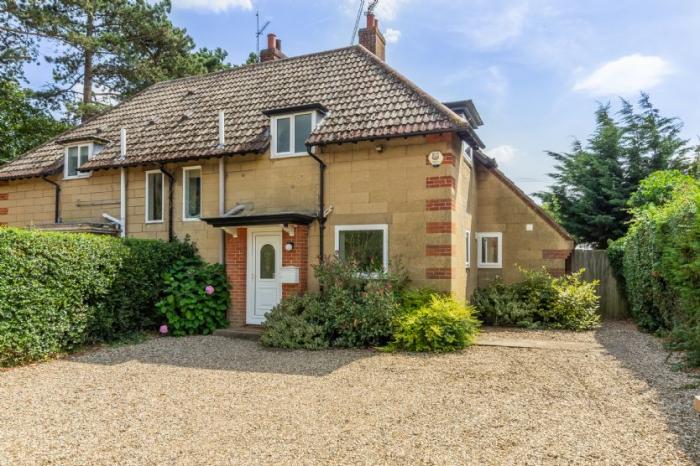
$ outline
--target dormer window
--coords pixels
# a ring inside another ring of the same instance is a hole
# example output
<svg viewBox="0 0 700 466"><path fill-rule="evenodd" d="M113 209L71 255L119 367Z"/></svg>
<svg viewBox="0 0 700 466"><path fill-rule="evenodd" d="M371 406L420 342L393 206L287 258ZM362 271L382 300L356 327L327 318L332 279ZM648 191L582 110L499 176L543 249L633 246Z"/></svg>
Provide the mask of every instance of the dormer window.
<svg viewBox="0 0 700 466"><path fill-rule="evenodd" d="M322 115L317 111L314 110L297 113L287 114L283 114L272 116L271 126L272 138L272 158L278 158L296 156L303 156L308 154L305 143L310 134L320 121Z"/></svg>
<svg viewBox="0 0 700 466"><path fill-rule="evenodd" d="M89 176L89 173L78 171L78 168L88 161L91 155L92 143L70 146L65 149L64 178L69 179L83 178Z"/></svg>

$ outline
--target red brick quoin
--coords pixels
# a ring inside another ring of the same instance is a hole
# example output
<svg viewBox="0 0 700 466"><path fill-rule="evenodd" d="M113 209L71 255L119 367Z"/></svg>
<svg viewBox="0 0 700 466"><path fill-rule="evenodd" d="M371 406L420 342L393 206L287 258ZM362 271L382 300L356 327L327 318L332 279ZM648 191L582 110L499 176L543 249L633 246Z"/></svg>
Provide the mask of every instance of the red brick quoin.
<svg viewBox="0 0 700 466"><path fill-rule="evenodd" d="M426 211L434 211L455 210L455 201L450 198L445 198L443 199L430 199L426 200Z"/></svg>
<svg viewBox="0 0 700 466"><path fill-rule="evenodd" d="M567 259L572 252L569 250L552 250L546 249L542 251L542 259Z"/></svg>
<svg viewBox="0 0 700 466"><path fill-rule="evenodd" d="M456 231L456 227L454 223L448 222L428 222L426 225L426 233L429 234L448 233L452 233Z"/></svg>
<svg viewBox="0 0 700 466"><path fill-rule="evenodd" d="M426 245L426 256L452 256L452 246L448 244L443 245Z"/></svg>
<svg viewBox="0 0 700 466"><path fill-rule="evenodd" d="M7 208L0 208L0 215L5 215L9 214L9 209Z"/></svg>
<svg viewBox="0 0 700 466"><path fill-rule="evenodd" d="M432 176L430 177L426 177L426 185L425 183L426 188L431 188L450 187L455 188L456 184L455 178L452 176Z"/></svg>
<svg viewBox="0 0 700 466"><path fill-rule="evenodd" d="M0 200L8 200L9 198L9 193L0 193Z"/></svg>

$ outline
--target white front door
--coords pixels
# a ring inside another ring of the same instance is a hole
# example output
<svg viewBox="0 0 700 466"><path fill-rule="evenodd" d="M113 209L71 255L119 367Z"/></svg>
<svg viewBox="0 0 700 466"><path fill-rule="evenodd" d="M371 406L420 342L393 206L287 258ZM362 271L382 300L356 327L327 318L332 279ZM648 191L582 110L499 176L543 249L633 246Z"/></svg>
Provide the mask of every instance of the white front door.
<svg viewBox="0 0 700 466"><path fill-rule="evenodd" d="M257 232L253 231L249 242L248 281L249 296L247 310L247 324L262 324L265 319L265 314L280 302L282 295L282 289L279 276L282 260L281 256L282 240L281 232Z"/></svg>

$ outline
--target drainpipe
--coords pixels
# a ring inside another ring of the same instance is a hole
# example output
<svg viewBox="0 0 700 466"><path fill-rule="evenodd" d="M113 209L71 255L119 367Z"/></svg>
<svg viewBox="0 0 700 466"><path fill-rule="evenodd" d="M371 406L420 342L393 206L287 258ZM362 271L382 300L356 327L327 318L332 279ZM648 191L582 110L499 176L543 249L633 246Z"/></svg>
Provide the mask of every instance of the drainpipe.
<svg viewBox="0 0 700 466"><path fill-rule="evenodd" d="M51 180L46 177L41 177L44 181L54 186L55 188L55 211L54 220L56 224L62 223L60 216L60 207L61 187L59 184Z"/></svg>
<svg viewBox="0 0 700 466"><path fill-rule="evenodd" d="M168 237L170 242L174 241L173 226L173 204L174 182L174 175L165 170L164 166L160 165L159 169L168 179Z"/></svg>
<svg viewBox="0 0 700 466"><path fill-rule="evenodd" d="M223 217L225 213L225 184L226 180L225 165L225 160L223 156L219 160L219 213L220 217ZM222 230L221 233L220 256L220 263L225 265L225 231Z"/></svg>
<svg viewBox="0 0 700 466"><path fill-rule="evenodd" d="M127 231L127 169L123 167L120 170L120 214L121 230L120 235L122 238L126 237Z"/></svg>
<svg viewBox="0 0 700 466"><path fill-rule="evenodd" d="M318 216L319 226L319 262L324 263L324 236L326 219L324 214L325 210L324 198L325 196L325 174L326 164L312 152L312 145L306 144L307 152L319 165L319 212Z"/></svg>

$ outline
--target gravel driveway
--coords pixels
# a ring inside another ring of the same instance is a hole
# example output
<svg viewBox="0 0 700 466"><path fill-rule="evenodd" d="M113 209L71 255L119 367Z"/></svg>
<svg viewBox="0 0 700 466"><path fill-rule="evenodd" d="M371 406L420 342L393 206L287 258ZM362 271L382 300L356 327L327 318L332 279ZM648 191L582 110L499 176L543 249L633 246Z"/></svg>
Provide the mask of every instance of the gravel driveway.
<svg viewBox="0 0 700 466"><path fill-rule="evenodd" d="M254 342L205 337L155 339L142 344L104 350L0 373L0 464L186 464L315 463L558 464L691 464L700 461L700 416L692 410L690 383L698 380L672 370L656 340L618 322L591 333L573 334L566 332L488 331L490 337L590 343L590 349L543 349L482 346L451 355L380 354L369 351L284 352L262 349Z"/></svg>

